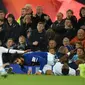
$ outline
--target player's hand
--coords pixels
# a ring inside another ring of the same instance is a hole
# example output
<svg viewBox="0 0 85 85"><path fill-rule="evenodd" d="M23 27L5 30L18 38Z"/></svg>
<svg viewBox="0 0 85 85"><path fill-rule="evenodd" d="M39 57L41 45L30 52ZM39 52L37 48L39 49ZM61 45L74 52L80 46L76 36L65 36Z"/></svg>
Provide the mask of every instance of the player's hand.
<svg viewBox="0 0 85 85"><path fill-rule="evenodd" d="M25 53L32 51L30 50L32 49L28 49L23 52Z"/></svg>
<svg viewBox="0 0 85 85"><path fill-rule="evenodd" d="M2 66L4 67L8 65L10 65L10 63L6 63Z"/></svg>
<svg viewBox="0 0 85 85"><path fill-rule="evenodd" d="M3 65L10 65L10 63L6 63Z"/></svg>

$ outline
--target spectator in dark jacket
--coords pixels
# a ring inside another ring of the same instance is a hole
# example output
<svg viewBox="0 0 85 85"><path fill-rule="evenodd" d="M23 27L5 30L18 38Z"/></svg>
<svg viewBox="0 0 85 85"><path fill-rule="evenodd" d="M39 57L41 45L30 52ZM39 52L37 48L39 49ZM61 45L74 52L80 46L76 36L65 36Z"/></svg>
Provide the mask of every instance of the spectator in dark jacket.
<svg viewBox="0 0 85 85"><path fill-rule="evenodd" d="M55 39L57 43L57 45L59 48L62 44L62 42L61 42L63 38L66 31L64 27L64 24L65 20L63 19L63 15L60 11L57 15L57 20L52 24L52 28L54 31L56 35L56 38Z"/></svg>
<svg viewBox="0 0 85 85"><path fill-rule="evenodd" d="M5 12L2 10L0 10L0 19L4 20L4 22L7 22L7 19L5 17Z"/></svg>
<svg viewBox="0 0 85 85"><path fill-rule="evenodd" d="M71 20L67 19L65 21L65 27L64 28L66 31L64 35L64 36L69 38L71 40L76 34L75 29L72 24Z"/></svg>
<svg viewBox="0 0 85 85"><path fill-rule="evenodd" d="M82 7L80 10L80 19L78 21L78 29L82 28L83 29L85 30L85 7Z"/></svg>
<svg viewBox="0 0 85 85"><path fill-rule="evenodd" d="M60 11L57 15L57 20L53 23L51 27L55 32L57 34L61 35L65 32L64 25L65 20L63 19L63 15Z"/></svg>
<svg viewBox="0 0 85 85"><path fill-rule="evenodd" d="M3 56L3 62L5 63L9 63L7 62L12 63L14 62L12 62L15 57L15 55L13 55L8 52L9 53L4 53ZM15 43L12 38L9 38L4 46L5 47L8 49L16 49L17 47Z"/></svg>
<svg viewBox="0 0 85 85"><path fill-rule="evenodd" d="M5 36L5 31L4 24L4 20L0 19L0 38L1 44L3 44Z"/></svg>
<svg viewBox="0 0 85 85"><path fill-rule="evenodd" d="M33 52L34 51L39 51L37 50L43 51L47 50L46 49L47 44L45 43L47 43L46 40L45 32L44 28L44 24L41 22L39 22L37 26L37 27L38 28L33 31L32 32L29 39L31 43L32 47Z"/></svg>
<svg viewBox="0 0 85 85"><path fill-rule="evenodd" d="M36 16L35 14L36 22L35 20L36 23L41 22L43 22L45 24L45 28L46 30L51 26L52 22L50 18L47 14L43 13L43 9L42 6L37 6L36 9Z"/></svg>
<svg viewBox="0 0 85 85"><path fill-rule="evenodd" d="M10 14L7 16L8 28L6 32L6 39L11 38L13 38L16 43L18 40L19 35L20 37L20 32L21 30L19 24L17 23L13 14Z"/></svg>
<svg viewBox="0 0 85 85"><path fill-rule="evenodd" d="M26 50L27 48L26 39L23 35L19 37L18 44L17 48L20 50Z"/></svg>
<svg viewBox="0 0 85 85"><path fill-rule="evenodd" d="M31 31L30 32L35 29L37 28L36 25L32 20L31 16L29 15L25 15L24 20L23 18L23 23L21 27L22 31L21 29L21 35L25 36L26 38L26 35L27 31Z"/></svg>
<svg viewBox="0 0 85 85"><path fill-rule="evenodd" d="M77 27L77 19L72 10L70 9L69 8L66 12L66 19L70 19L74 28L76 29Z"/></svg>

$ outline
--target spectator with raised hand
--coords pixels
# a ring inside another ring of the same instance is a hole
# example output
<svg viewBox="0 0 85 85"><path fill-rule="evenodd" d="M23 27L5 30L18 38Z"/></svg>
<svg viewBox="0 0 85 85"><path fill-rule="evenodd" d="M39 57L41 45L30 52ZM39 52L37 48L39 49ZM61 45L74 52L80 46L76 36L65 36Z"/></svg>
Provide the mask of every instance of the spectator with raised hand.
<svg viewBox="0 0 85 85"><path fill-rule="evenodd" d="M25 36L26 38L26 35L27 31L31 31L30 32L35 29L37 29L36 24L32 21L32 17L31 16L27 14L27 16L26 14L23 20L23 23L21 27L21 35Z"/></svg>
<svg viewBox="0 0 85 85"><path fill-rule="evenodd" d="M35 21L35 22L39 23L37 22L43 22L45 24L45 28L46 30L51 26L52 22L50 18L50 16L49 16L43 12L43 10L42 6L37 6L36 8Z"/></svg>

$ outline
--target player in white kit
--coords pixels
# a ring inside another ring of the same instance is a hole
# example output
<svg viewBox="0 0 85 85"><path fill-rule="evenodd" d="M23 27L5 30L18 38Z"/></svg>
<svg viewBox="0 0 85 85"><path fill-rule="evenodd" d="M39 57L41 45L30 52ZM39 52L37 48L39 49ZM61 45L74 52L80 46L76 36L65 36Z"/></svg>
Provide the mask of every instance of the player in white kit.
<svg viewBox="0 0 85 85"><path fill-rule="evenodd" d="M7 75L7 72L5 71L3 62L2 58L2 54L5 53L13 53L11 54L17 53L22 54L26 51L16 50L12 49L8 49L4 47L0 46L0 74L3 75ZM5 63L5 65L6 65L6 64Z"/></svg>

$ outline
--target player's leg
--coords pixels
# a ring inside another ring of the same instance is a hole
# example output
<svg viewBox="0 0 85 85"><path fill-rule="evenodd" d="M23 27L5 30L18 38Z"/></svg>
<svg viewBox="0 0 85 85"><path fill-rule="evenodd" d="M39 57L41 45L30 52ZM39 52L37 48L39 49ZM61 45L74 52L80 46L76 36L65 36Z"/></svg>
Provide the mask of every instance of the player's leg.
<svg viewBox="0 0 85 85"><path fill-rule="evenodd" d="M35 74L39 75L42 74L43 67L47 64L47 60L39 56L38 58L37 56L37 62L39 62L40 66L40 70Z"/></svg>
<svg viewBox="0 0 85 85"><path fill-rule="evenodd" d="M7 73L4 68L6 66L3 64L2 57L0 57L0 75L2 76L6 76L7 74Z"/></svg>

